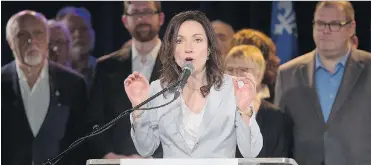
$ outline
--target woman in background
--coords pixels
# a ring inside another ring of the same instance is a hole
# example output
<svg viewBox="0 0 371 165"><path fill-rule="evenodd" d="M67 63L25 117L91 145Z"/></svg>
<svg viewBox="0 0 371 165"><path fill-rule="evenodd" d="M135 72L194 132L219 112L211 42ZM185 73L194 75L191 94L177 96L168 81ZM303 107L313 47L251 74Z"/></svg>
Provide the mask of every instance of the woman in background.
<svg viewBox="0 0 371 165"><path fill-rule="evenodd" d="M278 68L280 64L280 60L278 56L276 54L276 48L273 42L268 36L261 32L253 29L243 29L234 34L230 47L231 48L238 45L253 45L259 48L263 55L266 62L266 67L263 78L262 83L262 87L266 88L264 89L263 98L272 103L273 103L274 97L275 84L277 75Z"/></svg>
<svg viewBox="0 0 371 165"><path fill-rule="evenodd" d="M285 115L280 111L279 107L265 100L264 99L266 87L260 82L262 82L266 67L266 63L263 56L262 52L256 47L252 45L240 45L232 48L228 54L225 60L226 66L226 73L234 76L238 77L242 75L247 72L252 74L257 82L257 94L252 102L256 110L256 119L261 131L263 137L264 145L258 156L259 157L289 157L289 143L290 131L287 126L285 122L286 122ZM236 157L241 159L242 155L237 151Z"/></svg>

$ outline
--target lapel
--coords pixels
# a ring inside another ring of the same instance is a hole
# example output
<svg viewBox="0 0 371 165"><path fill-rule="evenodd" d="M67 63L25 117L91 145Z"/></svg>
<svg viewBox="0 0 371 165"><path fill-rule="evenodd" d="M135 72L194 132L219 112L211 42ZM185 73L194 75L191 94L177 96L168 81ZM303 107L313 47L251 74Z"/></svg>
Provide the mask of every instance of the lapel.
<svg viewBox="0 0 371 165"><path fill-rule="evenodd" d="M335 99L329 118L329 121L334 119L337 113L340 109L342 105L346 100L360 76L361 73L364 68L364 66L361 62L359 51L358 50L353 48L349 56L341 83L339 87L338 92Z"/></svg>
<svg viewBox="0 0 371 165"><path fill-rule="evenodd" d="M21 119L20 123L21 123L25 126L21 126L21 128L25 128L25 130L29 136L30 137L34 138L29 122L26 114L22 96L19 84L18 76L16 68L16 64L15 59L11 64L11 72L12 80L12 89L14 92L14 99L13 103L12 103L15 108L14 110L17 117L18 115Z"/></svg>
<svg viewBox="0 0 371 165"><path fill-rule="evenodd" d="M223 101L224 96L223 93L223 87L225 87L227 82L224 82L224 83L221 88L220 91L216 91L213 87L215 86L211 87L209 95L208 94L205 107L205 111L201 122L199 130L197 134L197 140L195 145L191 151L185 142L184 136L184 132L185 128L183 122L183 117L182 108L187 105L183 104L183 102L184 102L180 96L176 101L176 108L171 110L172 115L179 133L184 141L184 145L183 147L189 153L196 149L199 140L204 136L206 131L216 114L220 111L219 107ZM170 101L173 97L173 95L167 95L167 98L165 102L166 102Z"/></svg>
<svg viewBox="0 0 371 165"><path fill-rule="evenodd" d="M183 119L182 106L182 99L180 95L177 100L173 102L176 102L176 104L175 108L170 110L171 113L175 124L176 124L177 132L181 137L182 138L184 143L178 144L179 145L183 144L182 149L186 152L190 153L191 152L184 138L184 128ZM166 101L164 102L169 102L174 96L174 94L170 94L166 96Z"/></svg>
<svg viewBox="0 0 371 165"><path fill-rule="evenodd" d="M224 92L228 92L222 89L225 88L227 83L230 83L225 81L227 80L225 79L224 78L224 83L221 87L219 91L216 91L213 85L212 87L211 87L209 95L207 97L205 110L200 126L199 130L197 134L197 138L196 145L197 145L198 141L204 136L207 129L215 116L221 109L219 109L219 106L222 104L224 96ZM196 147L196 146L194 147L195 149Z"/></svg>
<svg viewBox="0 0 371 165"><path fill-rule="evenodd" d="M304 64L300 66L300 70L302 77L303 84L305 84L308 89L306 94L303 94L307 96L309 101L311 101L311 105L313 105L313 109L314 113L316 113L319 119L325 124L324 119L319 100L318 99L314 82L315 82L314 78L315 78L314 74L315 70L314 71L315 63L315 51L311 51L307 56Z"/></svg>
<svg viewBox="0 0 371 165"><path fill-rule="evenodd" d="M54 63L50 61L48 61L49 76L49 80L50 94L49 93L50 99L48 108L47 113L43 122L36 137L36 138L45 130L48 123L53 123L54 121L54 119L50 117L53 116L54 112L60 110L58 109L62 107L59 97L61 94L59 83L62 80L57 77L56 67Z"/></svg>
<svg viewBox="0 0 371 165"><path fill-rule="evenodd" d="M150 82L152 82L158 79L159 79L160 75L161 75L161 71L162 67L161 61L159 57L159 54L156 59L155 64L152 71L150 79L149 83Z"/></svg>

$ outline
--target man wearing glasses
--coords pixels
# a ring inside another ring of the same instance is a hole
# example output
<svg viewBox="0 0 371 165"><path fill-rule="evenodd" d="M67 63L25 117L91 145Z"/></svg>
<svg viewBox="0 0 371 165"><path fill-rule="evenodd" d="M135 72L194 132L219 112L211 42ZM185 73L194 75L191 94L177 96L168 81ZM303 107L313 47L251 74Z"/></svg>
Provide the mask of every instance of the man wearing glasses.
<svg viewBox="0 0 371 165"><path fill-rule="evenodd" d="M313 36L316 47L316 49L281 66L279 70L276 86L276 92L275 103L279 105L290 117L293 131L293 158L301 165L360 165L371 164L371 145L370 141L371 131L371 90L370 86L371 82L371 54L352 47L351 40L355 32L356 23L355 21L354 10L351 3L345 1L339 2L331 1L318 3L315 10L313 25Z"/></svg>
<svg viewBox="0 0 371 165"><path fill-rule="evenodd" d="M122 21L125 27L132 36L131 45L125 45L119 50L104 56L99 59L97 64L96 73L91 93L90 108L90 112L88 118L88 124L90 128L96 125L101 126L116 117L122 112L133 107L132 106L125 92L123 82L132 72L136 71L142 73L148 80L153 81L159 78L161 66L161 63L158 57L158 53L161 45L161 41L158 34L161 26L164 21L164 13L161 12L161 3L158 1L151 1L147 2L141 1L124 1L124 13L122 17ZM97 158L105 158L110 159L139 157L130 135L130 120L129 115L122 119L112 128L101 135L93 138L90 144L93 153L92 157ZM156 151L153 157L162 157L162 151Z"/></svg>

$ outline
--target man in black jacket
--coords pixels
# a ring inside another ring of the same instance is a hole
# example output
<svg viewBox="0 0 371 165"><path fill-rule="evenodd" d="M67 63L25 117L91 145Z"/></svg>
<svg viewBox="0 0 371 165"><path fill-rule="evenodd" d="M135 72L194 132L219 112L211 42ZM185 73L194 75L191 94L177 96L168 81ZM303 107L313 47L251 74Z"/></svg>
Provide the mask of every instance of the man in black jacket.
<svg viewBox="0 0 371 165"><path fill-rule="evenodd" d="M53 62L48 62L47 58L48 54L49 32L47 25L46 18L41 14L35 11L25 10L14 15L9 19L6 29L6 37L15 58L14 61L2 67L2 80L1 84L2 94L2 121L8 125L2 127L2 163L16 165L41 165L42 162L56 155L65 149L75 140L82 135L83 116L85 113L87 97L86 86L82 75L67 69L60 65ZM86 161L84 156L83 147L78 147L59 162L62 164L81 164Z"/></svg>
<svg viewBox="0 0 371 165"><path fill-rule="evenodd" d="M88 123L92 128L95 124L101 126L117 116L122 112L128 109L133 108L125 92L123 84L128 75L135 71L142 73L148 80L152 81L158 79L160 74L161 64L158 57L158 53L161 45L161 41L158 35L159 30L164 20L164 15L161 11L161 4L159 1L141 2L132 1L134 2L124 1L124 14L122 18L123 24L132 36L131 44L125 45L119 50L98 59L98 63L91 93L91 102L89 110ZM139 157L130 135L130 128L131 128L129 116L126 116L114 126L106 132L93 138L89 142L92 152L91 158L104 158L111 159L131 157ZM162 157L161 146L159 151L157 151L153 157Z"/></svg>

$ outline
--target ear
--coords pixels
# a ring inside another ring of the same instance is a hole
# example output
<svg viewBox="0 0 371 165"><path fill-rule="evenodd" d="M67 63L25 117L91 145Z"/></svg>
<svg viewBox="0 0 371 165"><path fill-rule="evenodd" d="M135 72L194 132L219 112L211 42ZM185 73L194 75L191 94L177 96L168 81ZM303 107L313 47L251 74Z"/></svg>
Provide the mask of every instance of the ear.
<svg viewBox="0 0 371 165"><path fill-rule="evenodd" d="M128 19L126 15L124 14L122 17L122 22L126 29L127 27L128 29L128 25L126 24L128 24L128 20L126 19Z"/></svg>
<svg viewBox="0 0 371 165"><path fill-rule="evenodd" d="M160 23L161 27L163 25L165 17L165 15L162 11L159 15Z"/></svg>
<svg viewBox="0 0 371 165"><path fill-rule="evenodd" d="M92 39L91 37L92 41L91 45L91 49L92 51L95 47L96 36L95 31L92 27L91 29L91 33Z"/></svg>
<svg viewBox="0 0 371 165"><path fill-rule="evenodd" d="M356 22L354 21L352 21L351 26L351 36L349 37L352 37L355 33L356 35Z"/></svg>

